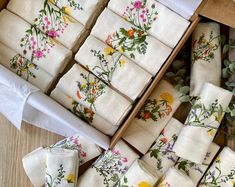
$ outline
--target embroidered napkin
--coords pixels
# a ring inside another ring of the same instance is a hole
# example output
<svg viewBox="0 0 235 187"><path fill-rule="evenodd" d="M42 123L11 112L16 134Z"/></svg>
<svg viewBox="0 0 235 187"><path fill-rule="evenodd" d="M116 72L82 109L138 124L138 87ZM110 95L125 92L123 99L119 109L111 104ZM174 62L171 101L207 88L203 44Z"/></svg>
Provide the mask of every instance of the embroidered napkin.
<svg viewBox="0 0 235 187"><path fill-rule="evenodd" d="M51 84L53 80L53 77L42 69L40 68L29 60L23 57L19 54L18 54L14 51L5 45L0 42L0 63L11 71L14 72L25 80L28 81L37 87L44 92L46 92ZM14 57L13 59L11 58Z"/></svg>
<svg viewBox="0 0 235 187"><path fill-rule="evenodd" d="M205 173L215 156L219 150L220 148L217 144L213 143L210 146L205 158L204 159L203 164L197 164L187 160L180 158L177 162L176 166L174 167L184 173L192 179L193 182L197 184Z"/></svg>
<svg viewBox="0 0 235 187"><path fill-rule="evenodd" d="M128 22L108 9L106 8L99 17L95 25L92 30L92 35L96 36L107 44L125 55L153 75L157 73L167 58L170 54L172 50L168 47L153 37Z"/></svg>
<svg viewBox="0 0 235 187"><path fill-rule="evenodd" d="M221 56L220 33L220 25L213 22L207 23L199 23L193 33L192 38L192 50L191 59L192 63L191 66L190 89L190 94L193 96L198 96L202 87L205 82L209 82L215 85L220 86L221 76Z"/></svg>
<svg viewBox="0 0 235 187"><path fill-rule="evenodd" d="M167 171L165 175L161 181L158 185L157 187L181 187L179 186L186 187L196 187L197 183L196 185L188 176L174 168L174 166Z"/></svg>
<svg viewBox="0 0 235 187"><path fill-rule="evenodd" d="M208 150L211 144L221 122L224 116L224 112L227 108L229 104L232 97L232 93L225 89L221 88L209 83L205 83L200 93L200 99L193 105L189 114L185 122L186 126L182 129L180 133L173 149L178 156L198 164L202 164Z"/></svg>
<svg viewBox="0 0 235 187"><path fill-rule="evenodd" d="M56 148L52 149L48 149L46 152L46 164L45 183L45 187L62 187L66 186L71 187L75 187L77 182L78 168L79 167L78 160L78 155L76 150L70 150L59 148Z"/></svg>
<svg viewBox="0 0 235 187"><path fill-rule="evenodd" d="M106 186L111 187L115 185L119 180L127 171L128 169L131 165L138 157L138 155L125 143L121 140L120 140L112 150L108 150L97 159L95 163L93 163L91 167L78 179L78 186L81 187L91 187Z"/></svg>
<svg viewBox="0 0 235 187"><path fill-rule="evenodd" d="M159 177L157 174L150 165L146 164L144 161L137 159L131 166L126 173L120 180L116 185L117 186L121 186L146 187L146 186L150 187L155 185L159 178Z"/></svg>
<svg viewBox="0 0 235 187"><path fill-rule="evenodd" d="M107 84L111 85L119 91L127 96L131 99L134 100L142 93L144 89L150 81L151 77L149 73L145 71L130 60L123 56L121 54L94 37L94 36L90 35L82 46L79 50L74 59L81 64L86 67L97 76L107 83Z"/></svg>
<svg viewBox="0 0 235 187"><path fill-rule="evenodd" d="M212 165L209 169L201 182L199 186L202 187L212 186L229 187L234 187L235 181L235 152L230 149L229 147L225 147L221 152Z"/></svg>
<svg viewBox="0 0 235 187"><path fill-rule="evenodd" d="M115 125L119 125L131 107L131 102L126 99L105 84L100 80L93 75L77 64L75 64L60 80L57 86L65 93L71 96L74 100L88 108L96 113L112 124Z"/></svg>
<svg viewBox="0 0 235 187"><path fill-rule="evenodd" d="M164 80L162 80L157 86L152 93L138 113L123 136L124 139L142 153L145 154L149 149L153 143L157 138L162 130L166 125L170 119L181 103L179 99L180 94L171 84Z"/></svg>
<svg viewBox="0 0 235 187"><path fill-rule="evenodd" d="M101 154L101 150L98 146L82 137L76 134L76 135L66 138L44 149L41 147L24 156L22 160L24 169L27 175L32 183L35 187L41 187L45 182L46 159L46 152L48 149L61 148L69 150L75 150L77 151L79 160L77 162L78 165L81 165L96 157Z"/></svg>
<svg viewBox="0 0 235 187"><path fill-rule="evenodd" d="M149 33L168 46L174 48L183 35L190 23L189 21L183 18L160 3L155 0L118 0L120 1L111 0L108 5L108 9L109 8L121 16L126 20L135 26L139 28L144 32Z"/></svg>
<svg viewBox="0 0 235 187"><path fill-rule="evenodd" d="M173 147L177 138L179 133L183 126L183 124L174 118L171 118L171 119L161 133L153 145L147 153L141 159L154 168L156 172L159 177L162 177L167 170L171 167L174 166L178 159L178 158L173 151Z"/></svg>
<svg viewBox="0 0 235 187"><path fill-rule="evenodd" d="M77 50L77 44L79 39L83 33L84 29L83 25L68 15L61 9L52 4L51 1L45 0L27 0L23 1L17 0L10 0L7 6L7 9L19 16L31 24L35 26L48 36L58 41L62 44L69 49L73 49Z"/></svg>
<svg viewBox="0 0 235 187"><path fill-rule="evenodd" d="M118 126L114 125L112 125L100 116L88 108L85 107L74 100L73 99L58 88L56 88L52 91L51 96L51 97L57 101L62 105L68 109L80 118L93 126L105 134L112 136L115 132L117 130Z"/></svg>
<svg viewBox="0 0 235 187"><path fill-rule="evenodd" d="M0 41L24 57L32 61L41 68L43 69L53 76L57 75L58 73L62 71L67 64L68 60L71 58L72 52L64 47L58 44L52 39L48 37L34 27L29 24L14 14L4 9L0 13L0 20L1 28L0 37Z"/></svg>

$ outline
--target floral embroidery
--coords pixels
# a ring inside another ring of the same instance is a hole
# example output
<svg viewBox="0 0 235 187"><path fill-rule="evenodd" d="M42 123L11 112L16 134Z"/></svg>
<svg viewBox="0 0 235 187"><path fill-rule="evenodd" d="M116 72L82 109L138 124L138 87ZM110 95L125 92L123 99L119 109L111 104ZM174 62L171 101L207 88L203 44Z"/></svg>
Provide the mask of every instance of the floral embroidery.
<svg viewBox="0 0 235 187"><path fill-rule="evenodd" d="M220 39L220 36L215 36L213 35L213 31L211 31L209 38L209 40L208 41L205 37L205 35L203 32L202 34L199 38L198 40L194 40L192 44L193 51L192 58L192 63L193 63L198 60L202 60L210 63L213 58L214 60L214 51L218 49L219 45L217 44L213 44L212 42L217 39L221 40Z"/></svg>
<svg viewBox="0 0 235 187"><path fill-rule="evenodd" d="M33 69L38 70L38 67L34 64L29 61L31 60L29 60L24 57L23 57L19 54L15 55L10 61L10 68L14 70L17 75L21 77L25 75L27 81L28 81L30 77L35 78L36 78L36 75L30 70Z"/></svg>
<svg viewBox="0 0 235 187"><path fill-rule="evenodd" d="M161 179L163 180L159 183L158 187L172 187L170 183L168 183L165 179Z"/></svg>
<svg viewBox="0 0 235 187"><path fill-rule="evenodd" d="M75 175L73 174L70 174L64 178L66 179L68 183L74 183L75 181Z"/></svg>
<svg viewBox="0 0 235 187"><path fill-rule="evenodd" d="M193 162L187 160L181 159L177 162L177 169L182 171L189 176L190 174L190 170L194 170L198 172L199 172L202 176L204 172L201 170L200 165L197 164Z"/></svg>
<svg viewBox="0 0 235 187"><path fill-rule="evenodd" d="M60 184L61 184L61 182L64 178L65 171L62 164L59 166L59 167L57 176L55 178L51 178L53 177L48 173L46 171L46 185L44 186L49 187L55 187Z"/></svg>
<svg viewBox="0 0 235 187"><path fill-rule="evenodd" d="M162 94L161 94L159 98L160 99L148 99L138 113L136 117L145 121L149 120L147 119L152 119L153 121L157 121L169 115L172 111L172 105L174 101L174 99L172 95L170 93L166 92Z"/></svg>
<svg viewBox="0 0 235 187"><path fill-rule="evenodd" d="M69 7L73 8L74 10L78 10L83 11L84 9L77 1L73 0L67 0L68 4L67 5L62 7L62 10L67 14L69 14L70 11L68 10L70 10ZM61 3L61 0L50 0L50 2L60 7Z"/></svg>
<svg viewBox="0 0 235 187"><path fill-rule="evenodd" d="M110 182L115 183L119 181L120 176L124 174L128 169L126 165L124 164L128 162L128 158L122 156L120 152L120 151L114 149L111 151L112 150L107 151L101 156L97 159L97 160L92 166L93 169L94 167L99 174L99 175L103 177L103 184L107 187L111 186L110 185Z"/></svg>
<svg viewBox="0 0 235 187"><path fill-rule="evenodd" d="M171 138L170 137L169 141L165 135L165 130L164 130L160 133L159 137L152 148L151 147L150 156L155 158L156 159L157 169L160 171L162 171L163 167L162 166L162 161L161 157L162 157L166 158L174 163L177 161L172 155L175 154L172 151L174 145L176 140L177 140L177 135L175 134L173 134Z"/></svg>
<svg viewBox="0 0 235 187"><path fill-rule="evenodd" d="M129 186L128 183L128 179L125 175L123 181L119 180L117 184L116 183L115 187L132 187L134 186ZM142 181L138 183L138 187L152 187L152 185L145 181Z"/></svg>
<svg viewBox="0 0 235 187"><path fill-rule="evenodd" d="M152 185L145 181L141 181L138 185L138 187L152 187Z"/></svg>
<svg viewBox="0 0 235 187"><path fill-rule="evenodd" d="M83 84L78 81L77 80L77 85L79 89L79 91L77 91L77 95L78 99L83 99L83 101L87 101L90 105L90 109L93 110L93 109L96 110L95 107L95 103L96 99L104 93L105 93L105 89L106 85L102 83L99 79L95 78L95 77L91 80L90 76L91 74L89 73L86 75L82 73L79 75L84 79L85 83ZM82 98L80 91L84 96L86 98Z"/></svg>
<svg viewBox="0 0 235 187"><path fill-rule="evenodd" d="M75 101L72 102L73 109L72 107L72 112L83 120L89 123L92 123L94 115L95 114L91 109L87 108Z"/></svg>

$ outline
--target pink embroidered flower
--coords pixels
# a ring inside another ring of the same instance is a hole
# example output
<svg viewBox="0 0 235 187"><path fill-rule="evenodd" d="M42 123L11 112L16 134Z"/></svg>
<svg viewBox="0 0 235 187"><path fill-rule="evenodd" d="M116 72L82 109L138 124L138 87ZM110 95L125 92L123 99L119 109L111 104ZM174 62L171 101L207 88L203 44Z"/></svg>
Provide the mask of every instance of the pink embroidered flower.
<svg viewBox="0 0 235 187"><path fill-rule="evenodd" d="M168 141L168 139L167 138L163 138L160 140L164 143L167 143Z"/></svg>
<svg viewBox="0 0 235 187"><path fill-rule="evenodd" d="M43 52L41 50L37 50L34 52L34 56L38 59L42 57L43 56Z"/></svg>
<svg viewBox="0 0 235 187"><path fill-rule="evenodd" d="M123 159L122 161L125 163L128 162L128 158L126 157L124 158Z"/></svg>
<svg viewBox="0 0 235 187"><path fill-rule="evenodd" d="M81 155L82 157L86 157L86 152L81 152Z"/></svg>
<svg viewBox="0 0 235 187"><path fill-rule="evenodd" d="M138 0L135 2L134 2L133 6L135 7L133 8L140 9L142 8L142 2Z"/></svg>
<svg viewBox="0 0 235 187"><path fill-rule="evenodd" d="M49 30L47 33L49 37L50 36L52 38L56 38L58 35L56 31L52 29L53 30Z"/></svg>

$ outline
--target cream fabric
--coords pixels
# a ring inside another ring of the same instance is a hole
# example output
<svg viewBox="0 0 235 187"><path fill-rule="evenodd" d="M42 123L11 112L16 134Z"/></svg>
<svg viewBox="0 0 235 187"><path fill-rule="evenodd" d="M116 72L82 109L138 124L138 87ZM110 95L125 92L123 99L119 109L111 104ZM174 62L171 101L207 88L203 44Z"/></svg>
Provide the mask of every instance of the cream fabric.
<svg viewBox="0 0 235 187"><path fill-rule="evenodd" d="M173 149L179 157L189 160L198 164L202 164L208 150L212 142L217 131L221 121L223 118L224 112L227 108L229 104L232 97L232 93L222 88L216 86L209 83L206 83L203 87L200 94L200 99L193 105L191 110L186 120L185 125L186 125L182 130L177 140Z"/></svg>
<svg viewBox="0 0 235 187"><path fill-rule="evenodd" d="M8 46L15 51L25 57L29 59L31 59L32 55L35 57L34 63L46 71L53 76L57 75L58 73L62 71L67 64L68 60L71 58L72 52L64 47L56 43L52 40L42 34L40 36L45 38L46 41L50 41L50 45L55 45L51 48L49 53L40 51L36 51L39 53L33 53L32 48L31 50L25 49L28 50L25 55L24 52L24 48L20 46L21 44L21 39L26 36L26 31L30 28L30 24L29 24L14 14L4 9L0 13L0 22L1 26L0 39L1 42ZM43 44L42 40L37 40L39 45ZM34 32L32 37L36 37L35 33ZM45 57L41 56L42 54L46 56ZM41 58L36 58L37 57L35 56L39 57Z"/></svg>
<svg viewBox="0 0 235 187"><path fill-rule="evenodd" d="M58 87L73 98L74 100L88 108L89 108L109 122L114 125L119 125L131 107L131 102L126 99L110 88L101 81L99 80L93 75L77 64L75 64L60 80L57 87ZM94 89L91 90L91 95L90 92L86 95L85 91L80 90L85 88L91 87L93 83ZM83 76L87 76L87 81ZM81 89L78 86L80 83ZM93 98L87 98L91 96Z"/></svg>
<svg viewBox="0 0 235 187"><path fill-rule="evenodd" d="M104 81L109 84L110 84L119 91L130 98L130 99L134 100L142 93L144 89L151 80L151 75L138 66L130 60L123 56L121 54L94 37L94 36L90 35L82 46L79 50L75 57L76 61L86 67L92 72Z"/></svg>
<svg viewBox="0 0 235 187"><path fill-rule="evenodd" d="M22 73L22 76L21 77L26 80L27 80L35 86L37 87L44 92L46 92L51 84L53 80L53 77L42 69L38 67L34 67L36 66L30 62L28 65L26 61L27 60L29 59L25 59L20 55L18 54L14 51L5 45L1 43L0 44L0 63L11 71L12 71L19 75ZM19 69L15 69L11 67L15 65L11 62L11 61L13 57L16 57L17 55L18 59L17 62L20 67L23 67L23 72ZM27 71L24 67L28 67L29 68L28 70L36 77L31 76ZM19 71L21 72L16 72Z"/></svg>
<svg viewBox="0 0 235 187"><path fill-rule="evenodd" d="M150 26L148 33L152 35L165 44L173 49L175 47L183 35L190 23L188 20L186 20L174 12L155 0L147 0L146 3L142 0L138 1L132 0L118 0L120 1L111 0L108 5L108 9L109 8L136 26L140 26L144 29L145 24ZM138 7L135 3L137 2L141 2L142 7ZM155 17L154 13L158 13ZM139 12L139 15L136 13Z"/></svg>
<svg viewBox="0 0 235 187"><path fill-rule="evenodd" d="M181 103L179 98L181 94L174 88L171 84L164 80L162 80L157 86L154 90L141 109L128 128L123 136L126 141L132 145L142 153L145 154L149 149L153 143L157 138L162 130L166 125L171 118L174 113L180 105Z"/></svg>
<svg viewBox="0 0 235 187"><path fill-rule="evenodd" d="M174 118L172 118L168 123L159 136L153 145L147 153L141 159L154 168L159 177L162 177L167 170L171 167L174 166L178 159L178 158L173 151L173 147L179 133L183 126L183 124Z"/></svg>
<svg viewBox="0 0 235 187"><path fill-rule="evenodd" d="M68 109L76 115L82 119L83 119L83 116L79 112L85 111L87 110L92 113L92 119L91 121L87 120L89 121L84 120L105 134L112 136L115 132L117 130L118 126L112 125L109 123L107 121L97 114L91 111L89 110L91 109L86 108L82 105L73 100L71 97L64 93L61 89L57 88L56 88L52 91L51 96L51 97L57 101L62 105ZM79 108L83 110L76 113L74 110L74 101L78 105L78 109ZM82 114L86 115L85 113Z"/></svg>
<svg viewBox="0 0 235 187"><path fill-rule="evenodd" d="M190 86L190 95L194 96L198 96L202 87L205 82L209 82L215 85L220 86L221 76L221 56L220 33L220 25L213 22L207 23L199 23L193 33L192 38L192 52L191 57L192 63L191 67Z"/></svg>
<svg viewBox="0 0 235 187"><path fill-rule="evenodd" d="M93 163L91 167L78 179L78 186L81 187L90 187L107 186L111 187L115 185L119 180L126 172L131 165L139 156L125 143L121 140L120 140L112 150L107 151L97 159L95 163Z"/></svg>
<svg viewBox="0 0 235 187"><path fill-rule="evenodd" d="M159 178L159 177L152 167L145 163L144 161L137 159L128 170L126 174L122 177L118 183L122 186L131 186L135 187L146 186L154 186L158 180Z"/></svg>
<svg viewBox="0 0 235 187"><path fill-rule="evenodd" d="M94 27L93 28L91 33L98 38L107 43L110 37L114 37L115 41L110 45L114 48L118 50L135 62L140 66L146 70L153 75L157 73L162 66L165 61L170 54L172 49L168 47L156 39L151 36L146 36L146 53L144 54L141 53L136 49L128 51L123 51L121 45L127 45L133 41L130 36L130 41L126 39L127 44L123 44L119 45L119 41L115 37L117 37L116 31L122 37L121 30L130 31L131 36L133 34L131 30L135 29L139 30L137 28L123 19L119 16L114 13L110 10L106 8L99 17ZM143 42L139 42L140 43L144 44ZM134 57L131 56L134 55Z"/></svg>
<svg viewBox="0 0 235 187"><path fill-rule="evenodd" d="M45 187L75 187L77 182L78 169L79 165L78 158L78 154L77 150L70 150L59 148L56 148L52 149L48 149L46 152L46 162Z"/></svg>
<svg viewBox="0 0 235 187"><path fill-rule="evenodd" d="M45 9L44 4L45 0L26 0L22 1L18 0L10 0L7 6L7 9L19 16L31 24L36 24L37 28L38 28L46 34L52 37L57 40L62 44L69 49L73 49L76 45L78 41L84 30L83 25L64 13L62 10L52 4L48 1ZM41 10L45 10L44 16L39 16L42 14ZM62 14L57 13L56 11L60 12ZM49 8L52 13L49 12ZM38 21L35 21L36 18ZM41 21L38 20L42 19Z"/></svg>

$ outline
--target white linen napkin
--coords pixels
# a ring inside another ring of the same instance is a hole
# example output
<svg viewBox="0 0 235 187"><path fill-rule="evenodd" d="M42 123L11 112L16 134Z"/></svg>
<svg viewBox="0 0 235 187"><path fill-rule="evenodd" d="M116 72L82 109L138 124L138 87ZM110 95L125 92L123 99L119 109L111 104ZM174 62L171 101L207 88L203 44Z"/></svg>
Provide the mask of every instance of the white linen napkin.
<svg viewBox="0 0 235 187"><path fill-rule="evenodd" d="M93 187L104 186L111 187L115 185L119 180L126 172L133 162L139 157L124 141L120 140L112 150L108 150L99 157L92 165L78 180L78 186L81 187Z"/></svg>
<svg viewBox="0 0 235 187"><path fill-rule="evenodd" d="M111 0L108 5L108 9L109 8L116 13L121 16L132 24L155 37L162 42L173 49L177 44L183 35L190 23L189 21L183 18L160 3L155 0L137 0L139 1L133 0L118 0L120 1Z"/></svg>
<svg viewBox="0 0 235 187"><path fill-rule="evenodd" d="M27 59L23 57L5 45L0 42L0 63L11 71L16 73L19 76L33 84L33 85L37 87L44 92L46 92L51 84L53 80L53 77L42 69L32 63Z"/></svg>
<svg viewBox="0 0 235 187"><path fill-rule="evenodd" d="M63 9L57 7L47 0L26 0L22 1L18 0L10 0L7 6L7 9L19 16L31 24L35 25L39 29L47 35L52 38L59 41L62 44L69 49L77 49L76 45L79 39L83 33L84 29L83 25L68 15L64 13Z"/></svg>
<svg viewBox="0 0 235 187"><path fill-rule="evenodd" d="M172 49L168 47L153 37L148 35L148 33L145 33L140 29L131 24L110 10L106 8L99 17L95 25L92 30L91 34L95 36L105 42L110 46L122 53L153 75L157 73L167 58L171 54Z"/></svg>
<svg viewBox="0 0 235 187"><path fill-rule="evenodd" d="M115 132L117 130L118 126L114 125L112 125L100 116L94 112L80 104L74 100L70 96L66 94L60 89L56 87L52 92L51 95L52 98L68 109L80 118L93 126L105 134L112 136Z"/></svg>
<svg viewBox="0 0 235 187"><path fill-rule="evenodd" d="M156 172L159 177L162 177L167 170L171 167L174 166L178 159L178 157L173 151L173 147L177 138L179 133L183 126L183 124L174 118L172 118L168 123L150 149L141 159L154 168Z"/></svg>
<svg viewBox="0 0 235 187"><path fill-rule="evenodd" d="M149 73L145 71L130 60L123 56L112 48L102 42L94 37L95 36L90 35L82 46L79 50L75 57L76 61L89 69L93 73L108 84L111 85L119 91L130 98L130 99L134 100L142 93L144 89L150 81L151 77Z"/></svg>
<svg viewBox="0 0 235 187"><path fill-rule="evenodd" d="M234 187L235 181L235 152L230 149L229 147L225 147L221 152L207 172L202 181L201 181L199 186L202 187L212 186L229 187Z"/></svg>
<svg viewBox="0 0 235 187"><path fill-rule="evenodd" d="M205 83L200 93L200 99L193 105L185 123L186 126L182 129L180 133L173 149L178 156L198 164L202 164L208 150L208 149L212 142L224 115L224 112L227 108L230 102L233 94L229 91L211 84L209 83Z"/></svg>
<svg viewBox="0 0 235 187"><path fill-rule="evenodd" d="M205 158L204 159L203 164L197 164L187 160L180 158L177 162L175 166L175 168L179 170L184 173L191 178L194 183L198 184L198 183L202 177L205 173L215 156L218 152L220 148L217 144L213 143L210 146Z"/></svg>
<svg viewBox="0 0 235 187"><path fill-rule="evenodd" d="M157 138L162 130L166 125L171 118L174 113L181 104L179 97L181 94L170 84L166 80L162 80L157 86L152 93L138 113L126 131L123 136L124 139L142 153L145 154L149 149L153 143Z"/></svg>
<svg viewBox="0 0 235 187"><path fill-rule="evenodd" d="M174 166L167 171L165 175L161 181L158 185L157 187L181 187L179 186L186 187L196 187L197 183L196 185L188 176L174 168Z"/></svg>
<svg viewBox="0 0 235 187"><path fill-rule="evenodd" d="M221 56L220 33L220 26L218 23L211 22L207 23L199 23L194 31L192 35L192 50L191 59L192 63L191 65L190 88L190 95L194 96L198 96L202 87L205 82L209 82L215 85L220 86L221 76Z"/></svg>
<svg viewBox="0 0 235 187"><path fill-rule="evenodd" d="M0 13L0 20L1 28L0 37L0 41L21 55L30 60L53 76L53 77L63 70L70 58L71 58L72 52L64 47L58 44L52 39L48 37L38 30L33 27L22 19L14 14L4 9Z"/></svg>
<svg viewBox="0 0 235 187"><path fill-rule="evenodd" d="M53 149L48 149L46 152L46 162L45 183L45 187L75 187L77 182L78 169L79 165L78 159L78 155L76 150L70 150L59 148L55 148Z"/></svg>
<svg viewBox="0 0 235 187"><path fill-rule="evenodd" d="M131 107L131 103L129 101L109 87L100 80L83 68L77 64L75 64L60 80L57 86L65 93L71 96L74 100L95 112L109 122L114 125L119 125Z"/></svg>
<svg viewBox="0 0 235 187"><path fill-rule="evenodd" d="M159 177L157 174L150 165L146 164L144 161L137 159L131 166L126 173L120 180L116 185L117 186L124 186L143 187L149 187L154 186L157 182L159 178Z"/></svg>

